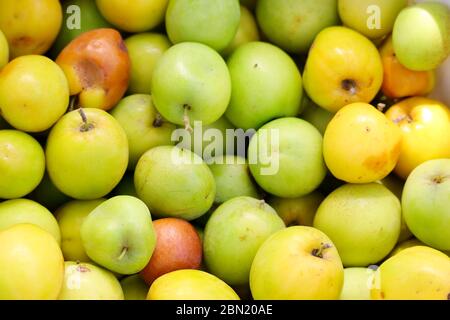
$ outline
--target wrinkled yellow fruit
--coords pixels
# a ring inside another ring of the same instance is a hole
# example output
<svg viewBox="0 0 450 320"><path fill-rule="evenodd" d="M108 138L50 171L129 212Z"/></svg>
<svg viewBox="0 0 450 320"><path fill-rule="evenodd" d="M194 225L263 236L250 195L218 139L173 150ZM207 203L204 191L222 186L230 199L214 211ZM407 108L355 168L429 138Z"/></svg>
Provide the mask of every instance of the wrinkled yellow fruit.
<svg viewBox="0 0 450 320"><path fill-rule="evenodd" d="M53 300L57 298L63 282L64 272L64 261L62 253L56 241L51 234L36 226L29 224L19 224L0 232L0 300Z"/></svg>
<svg viewBox="0 0 450 320"><path fill-rule="evenodd" d="M385 115L372 106L366 103L355 103L346 106L339 111L329 123L324 135L324 158L328 168L336 178L340 179L349 183L370 183L385 178L394 168L399 158L401 145L401 133L398 127L388 120Z"/></svg>
<svg viewBox="0 0 450 320"><path fill-rule="evenodd" d="M23 55L36 54L43 54L48 50L58 35L62 22L62 9L59 0L16 0L0 1L0 29L4 32L10 47L11 59Z"/></svg>
<svg viewBox="0 0 450 320"><path fill-rule="evenodd" d="M401 251L382 263L376 274L374 286L371 292L372 299L403 300L447 300L450 296L450 258L440 251L424 246L415 246Z"/></svg>
<svg viewBox="0 0 450 320"><path fill-rule="evenodd" d="M158 278L151 286L147 296L147 300L239 300L239 296L235 293L233 289L220 279L208 273L197 270L180 270L168 273Z"/></svg>

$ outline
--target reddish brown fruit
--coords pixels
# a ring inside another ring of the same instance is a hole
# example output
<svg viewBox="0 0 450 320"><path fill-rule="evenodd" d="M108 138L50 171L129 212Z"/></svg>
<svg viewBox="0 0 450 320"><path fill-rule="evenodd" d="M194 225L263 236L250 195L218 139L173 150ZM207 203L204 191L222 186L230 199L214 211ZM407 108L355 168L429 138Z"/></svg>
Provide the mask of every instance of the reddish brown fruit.
<svg viewBox="0 0 450 320"><path fill-rule="evenodd" d="M141 275L147 284L151 285L153 281L160 276L169 272L184 269L200 269L202 258L202 246L201 241L194 227L187 221L175 218L164 218L153 222L157 237L157 243L151 259L146 267L141 271Z"/></svg>
<svg viewBox="0 0 450 320"><path fill-rule="evenodd" d="M69 82L70 90L70 95L78 95L80 106L87 108L97 108L108 110L115 106L123 96L127 89L130 76L130 70L131 64L127 49L119 32L113 29L103 28L86 32L77 37L65 47L57 58L56 61L63 70Z"/></svg>

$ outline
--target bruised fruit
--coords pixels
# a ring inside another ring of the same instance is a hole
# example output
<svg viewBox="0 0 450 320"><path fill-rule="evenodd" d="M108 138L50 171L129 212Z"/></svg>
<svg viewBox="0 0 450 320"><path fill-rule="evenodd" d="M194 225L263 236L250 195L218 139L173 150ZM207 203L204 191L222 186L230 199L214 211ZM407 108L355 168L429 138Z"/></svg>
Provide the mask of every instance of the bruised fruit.
<svg viewBox="0 0 450 320"><path fill-rule="evenodd" d="M80 106L87 108L97 108L108 110L112 108L122 97L127 89L130 76L130 70L131 64L127 49L119 32L113 29L104 28L102 29L97 29L83 33L68 44L57 57L56 61L63 70L69 82L70 94L78 96Z"/></svg>
<svg viewBox="0 0 450 320"><path fill-rule="evenodd" d="M190 223L184 220L175 218L165 218L154 221L153 224L156 234L156 247L148 264L140 273L143 279L150 285L159 277L170 272L183 269L199 269L202 261L202 244L200 238L195 229Z"/></svg>
<svg viewBox="0 0 450 320"><path fill-rule="evenodd" d="M335 177L341 180L351 183L367 183L376 181L385 178L394 168L399 158L401 149L401 131L379 111L374 107L365 103L353 103L341 109L334 117L328 125L324 135L324 148L323 150L324 158L328 168Z"/></svg>
<svg viewBox="0 0 450 320"><path fill-rule="evenodd" d="M40 132L49 129L65 112L69 103L69 88L67 80L59 66L51 60L43 56L33 55L28 55L17 58L13 60L0 71L0 112L3 118L12 126L20 130L30 132Z"/></svg>
<svg viewBox="0 0 450 320"><path fill-rule="evenodd" d="M411 96L419 96L428 94L433 90L435 83L435 76L434 71L416 71L410 70L403 66L398 60L394 51L392 43L392 37L390 37L383 45L380 50L381 58L383 63L384 73L382 88L383 93L388 97L393 98L399 98Z"/></svg>
<svg viewBox="0 0 450 320"><path fill-rule="evenodd" d="M9 44L11 58L15 58L22 55L43 54L48 50L57 36L62 23L62 10L60 1L56 0L19 0L9 1L0 1L0 29L4 32Z"/></svg>

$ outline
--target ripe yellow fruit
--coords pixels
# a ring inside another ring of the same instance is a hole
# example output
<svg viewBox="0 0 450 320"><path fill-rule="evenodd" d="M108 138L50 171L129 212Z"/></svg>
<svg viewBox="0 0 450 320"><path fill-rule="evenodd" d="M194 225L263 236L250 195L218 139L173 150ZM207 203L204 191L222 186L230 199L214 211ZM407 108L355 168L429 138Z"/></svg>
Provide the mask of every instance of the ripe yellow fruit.
<svg viewBox="0 0 450 320"><path fill-rule="evenodd" d="M197 270L189 270L180 270L168 273L158 278L152 285L148 293L147 300L239 300L239 296L235 293L233 289L220 279L208 273Z"/></svg>
<svg viewBox="0 0 450 320"><path fill-rule="evenodd" d="M0 300L53 300L57 298L63 282L64 272L64 261L62 253L54 237L39 227L29 224L19 224L0 232Z"/></svg>
<svg viewBox="0 0 450 320"><path fill-rule="evenodd" d="M450 295L450 258L440 251L424 246L416 246L402 250L384 262L377 271L374 286L371 292L372 299L419 300L447 300Z"/></svg>
<svg viewBox="0 0 450 320"><path fill-rule="evenodd" d="M57 36L62 24L62 9L59 0L15 0L13 1L0 1L0 29L4 32L9 44L11 59L22 55L41 54L45 53L50 47Z"/></svg>
<svg viewBox="0 0 450 320"><path fill-rule="evenodd" d="M401 133L398 127L388 120L385 115L372 106L366 103L355 103L346 106L339 111L329 123L324 135L324 158L327 166L335 177L344 181L351 183L368 183L383 179L393 170L399 158L401 145Z"/></svg>

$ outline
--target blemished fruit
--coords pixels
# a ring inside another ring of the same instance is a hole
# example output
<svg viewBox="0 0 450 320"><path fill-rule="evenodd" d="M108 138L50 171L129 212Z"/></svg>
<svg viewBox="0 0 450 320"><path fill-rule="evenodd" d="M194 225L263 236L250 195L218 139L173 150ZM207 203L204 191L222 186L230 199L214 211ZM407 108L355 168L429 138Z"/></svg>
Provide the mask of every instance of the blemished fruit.
<svg viewBox="0 0 450 320"><path fill-rule="evenodd" d="M331 112L336 112L343 107L353 102L370 102L376 95L381 87L383 78L383 68L379 52L373 43L357 32L345 27L337 26L327 28L321 31L315 39L307 59L303 75L303 83L308 96L319 106Z"/></svg>
<svg viewBox="0 0 450 320"><path fill-rule="evenodd" d="M340 300L371 300L371 290L375 276L376 271L370 268L352 267L354 268L344 268L344 284L340 296Z"/></svg>
<svg viewBox="0 0 450 320"><path fill-rule="evenodd" d="M383 93L388 97L397 98L426 95L432 91L435 85L435 74L434 70L430 71L417 71L409 70L399 62L394 51L392 41L392 37L389 37L384 43L380 49L381 58L383 63L384 73L382 88Z"/></svg>
<svg viewBox="0 0 450 320"><path fill-rule="evenodd" d="M322 154L322 137L316 128L304 120L296 118L282 118L270 122L259 129L250 141L248 152L250 170L258 185L269 193L281 197L293 198L305 195L315 190L325 177L326 169Z"/></svg>
<svg viewBox="0 0 450 320"><path fill-rule="evenodd" d="M314 217L319 206L324 199L324 196L320 193L316 191L311 193L297 198L282 198L271 196L268 201L268 204L273 207L284 222L286 226L296 226L294 225L312 226L313 224Z"/></svg>
<svg viewBox="0 0 450 320"><path fill-rule="evenodd" d="M259 194L258 190L252 178L246 159L238 156L227 155L213 158L209 167L214 177L216 185L216 194L214 202L218 204L224 203L226 201L240 196L244 196L258 198Z"/></svg>
<svg viewBox="0 0 450 320"><path fill-rule="evenodd" d="M284 221L277 215L276 211L263 201L248 197L238 197L227 201L217 208L207 222L205 229L203 245L206 265L208 271L217 276L230 285L242 285L248 283L250 270L254 258L259 248L266 239L276 232L285 228Z"/></svg>
<svg viewBox="0 0 450 320"><path fill-rule="evenodd" d="M189 126L196 121L202 121L203 126L209 124L219 119L224 113L230 100L231 92L231 83L229 71L223 58L216 52L207 46L199 43L185 42L173 46L166 51L158 61L154 69L151 84L152 99L157 109L164 117L174 124Z"/></svg>
<svg viewBox="0 0 450 320"><path fill-rule="evenodd" d="M324 143L323 155L328 168L335 177L341 180L351 183L370 183L384 178L394 169L400 156L402 139L400 130L382 113L372 106L365 103L354 103L341 108L327 126L324 136ZM353 146L349 149L349 145Z"/></svg>
<svg viewBox="0 0 450 320"><path fill-rule="evenodd" d="M45 157L43 149L35 139L26 133L14 130L0 130L0 170L1 174L0 185L0 199L10 199L23 197L36 188L44 176L45 166Z"/></svg>
<svg viewBox="0 0 450 320"><path fill-rule="evenodd" d="M150 95L140 94L137 94L128 96L121 100L117 106L111 111L111 115L116 119L124 130L128 138L129 154L129 159L128 168L133 171L139 159L145 152L154 147L162 145L169 145L173 144L171 139L173 130L177 127L164 119L157 111L154 106Z"/></svg>
<svg viewBox="0 0 450 320"><path fill-rule="evenodd" d="M73 261L88 262L92 260L87 256L82 243L80 232L81 226L84 220L89 214L92 211L98 206L106 200L104 199L98 199L94 200L74 200L66 203L55 212L55 216L57 220L61 234L61 249L66 261Z"/></svg>
<svg viewBox="0 0 450 320"><path fill-rule="evenodd" d="M53 300L57 299L59 293L63 283L64 273L64 259L58 244L52 235L37 226L29 224L19 224L0 232L0 267L2 271L0 273L0 299L3 300Z"/></svg>
<svg viewBox="0 0 450 320"><path fill-rule="evenodd" d="M163 20L169 0L148 0L132 1L112 0L96 0L96 5L103 16L112 24L124 31L129 32L143 32L151 29L159 25Z"/></svg>
<svg viewBox="0 0 450 320"><path fill-rule="evenodd" d="M422 246L416 246L402 251L384 262L377 271L375 278L375 286L371 291L372 299L401 300L448 300L448 296L450 291L450 260L448 256L443 253L431 248Z"/></svg>
<svg viewBox="0 0 450 320"><path fill-rule="evenodd" d="M0 70L8 63L9 59L9 48L7 40L2 31L0 29Z"/></svg>
<svg viewBox="0 0 450 320"><path fill-rule="evenodd" d="M224 57L229 55L240 46L246 43L254 41L258 41L260 37L257 24L254 17L252 13L249 9L242 5L240 7L240 21L238 29L233 40L221 53Z"/></svg>
<svg viewBox="0 0 450 320"><path fill-rule="evenodd" d="M189 42L197 42L205 44L219 52L226 48L233 40L238 29L240 20L240 8L238 0L198 0L194 1L186 0L170 0L168 6L165 19L167 33L172 43Z"/></svg>
<svg viewBox="0 0 450 320"><path fill-rule="evenodd" d="M388 255L395 245L399 236L401 220L401 210L400 201L385 186L375 183L370 184L347 184L335 190L321 203L314 219L314 227L327 234L336 246L345 267L364 267L378 262Z"/></svg>
<svg viewBox="0 0 450 320"><path fill-rule="evenodd" d="M147 204L153 214L160 217L176 217L188 220L196 219L206 213L212 205L215 197L216 189L214 178L211 171L201 158L191 151L171 146L160 146L147 151L140 159L136 167L135 174L135 185L138 196Z"/></svg>
<svg viewBox="0 0 450 320"><path fill-rule="evenodd" d="M20 130L28 132L40 132L49 129L65 112L69 103L69 89L67 80L62 71L55 62L43 56L33 55L27 55L13 60L2 69L0 73L0 105L2 117L12 126Z"/></svg>
<svg viewBox="0 0 450 320"><path fill-rule="evenodd" d="M184 269L199 269L202 261L202 243L194 227L188 222L184 220L175 218L165 218L156 220L153 224L156 234L156 246L148 265L140 272L141 276L149 286L157 279L164 274L174 271Z"/></svg>
<svg viewBox="0 0 450 320"><path fill-rule="evenodd" d="M155 232L152 223L152 217L147 207L142 201L137 198L129 196L116 196L105 201L94 209L83 221L80 232L83 246L87 254L93 261L106 268L114 272L121 274L134 274L141 271L148 263L155 247L156 239Z"/></svg>
<svg viewBox="0 0 450 320"><path fill-rule="evenodd" d="M70 42L61 52L56 59L56 63L61 67L65 74L69 83L70 93L71 96L77 96L80 106L86 108L97 108L108 110L115 106L125 93L129 83L131 64L127 49L120 34L117 30L109 28L102 28L89 31L82 34Z"/></svg>
<svg viewBox="0 0 450 320"><path fill-rule="evenodd" d="M297 116L300 108L302 95L302 80L300 72L291 57L276 46L263 42L250 42L239 47L230 57L227 62L231 78L232 88L230 104L227 109L225 115L236 127L247 129L257 129L269 121L281 117Z"/></svg>
<svg viewBox="0 0 450 320"><path fill-rule="evenodd" d="M146 300L147 295L149 290L149 287L141 277L141 276L137 274L133 275L123 278L120 282L122 288L125 301L126 300Z"/></svg>
<svg viewBox="0 0 450 320"><path fill-rule="evenodd" d="M206 272L198 270L178 270L164 275L158 278L151 286L147 296L147 300L240 300L239 296L235 293L233 289L220 279Z"/></svg>
<svg viewBox="0 0 450 320"><path fill-rule="evenodd" d="M408 0L338 0L339 15L344 25L357 31L369 38L374 40L382 38L391 32L399 12L408 5Z"/></svg>
<svg viewBox="0 0 450 320"><path fill-rule="evenodd" d="M131 62L131 74L128 88L128 92L132 94L151 94L150 85L156 63L162 55L171 45L171 44L166 35L155 33L141 33L130 36L125 40L125 44L128 50Z"/></svg>
<svg viewBox="0 0 450 320"><path fill-rule="evenodd" d="M11 58L15 58L19 56L37 54L44 54L50 47L57 36L62 24L62 10L60 1L56 0L43 0L39 1L29 0L19 0L15 1L2 1L0 4L0 29L4 32L9 44Z"/></svg>
<svg viewBox="0 0 450 320"><path fill-rule="evenodd" d="M427 71L435 69L446 59L450 52L450 10L447 4L434 1L430 1L413 5L402 10L396 19L393 30L393 44L396 55L401 64L412 70L419 71Z"/></svg>
<svg viewBox="0 0 450 320"><path fill-rule="evenodd" d="M64 21L57 37L51 48L50 52L52 56L56 57L67 44L83 33L95 29L112 27L103 17L100 13L94 1L90 0L66 0L62 2L63 21Z"/></svg>
<svg viewBox="0 0 450 320"><path fill-rule="evenodd" d="M421 97L413 97L401 101L391 107L386 113L386 117L400 128L402 139L400 155L394 171L397 175L406 180L412 170L424 162L430 160L450 157L450 108L437 100Z"/></svg>
<svg viewBox="0 0 450 320"><path fill-rule="evenodd" d="M293 226L277 232L267 239L259 249L253 261L250 273L250 284L252 296L256 300L278 299L289 300L298 299L305 300L318 299L323 300L338 299L342 288L344 273L342 264L336 248L329 238L322 232L311 227L301 226Z"/></svg>
<svg viewBox="0 0 450 320"><path fill-rule="evenodd" d="M450 251L450 235L448 231L450 228L450 213L449 209L450 197L450 158L427 161L413 170L406 181L402 197L402 209L406 223L413 234L420 240L426 244L436 249L446 251Z"/></svg>
<svg viewBox="0 0 450 320"><path fill-rule="evenodd" d="M58 245L61 243L61 236L58 224L52 213L40 204L28 199L16 199L5 201L0 203L0 231L5 230L15 225L22 224L32 224L41 228L53 236Z"/></svg>
<svg viewBox="0 0 450 320"><path fill-rule="evenodd" d="M128 144L126 134L118 122L110 115L103 110L90 108L75 110L64 115L52 129L48 137L46 148L46 155L47 169L52 181L62 192L75 199L86 200L96 199L104 196L114 189L121 179L127 167L128 161Z"/></svg>
<svg viewBox="0 0 450 320"><path fill-rule="evenodd" d="M124 295L121 286L114 274L104 269L89 263L85 263L66 261L65 264L64 280L63 285L58 297L59 300L124 300Z"/></svg>
<svg viewBox="0 0 450 320"><path fill-rule="evenodd" d="M327 27L339 24L339 17L337 7L337 0L324 0L320 1L310 0L279 0L275 1L269 0L260 0L257 2L256 13L257 18L262 31L269 39L269 40L287 51L295 54L302 53L307 53L317 34L323 29Z"/></svg>

